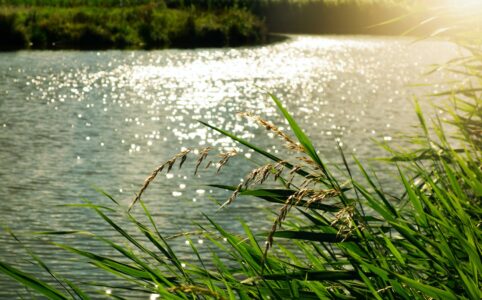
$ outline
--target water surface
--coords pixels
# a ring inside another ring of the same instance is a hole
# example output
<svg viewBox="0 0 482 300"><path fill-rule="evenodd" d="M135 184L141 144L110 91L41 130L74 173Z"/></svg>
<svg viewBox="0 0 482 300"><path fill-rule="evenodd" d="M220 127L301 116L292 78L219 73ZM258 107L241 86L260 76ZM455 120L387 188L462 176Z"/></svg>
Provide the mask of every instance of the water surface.
<svg viewBox="0 0 482 300"><path fill-rule="evenodd" d="M209 183L236 184L253 167L266 161L201 125L197 120L203 120L231 131L279 154L284 152L280 142L265 130L235 116L239 112L252 112L272 121L283 129L287 128L266 93L271 91L281 99L313 140L322 158L331 161L339 159L336 144L341 143L346 153L368 158L381 153L370 139L374 138L391 143L397 142L398 132L409 130L416 122L411 99L412 94L421 92L407 86L411 83L423 83L431 79L419 76L429 65L445 61L454 55L456 50L451 44L435 41L413 42L403 38L295 36L285 42L254 48L183 50L87 52L65 51L0 53L0 210L2 214L1 225L11 228L22 240L69 278L89 279L102 278L84 264L57 263L66 254L48 243L46 238L32 237L29 232L53 230L86 229L111 238L114 234L91 212L79 208L65 207L67 203L81 203L84 197L96 203L109 204L108 200L96 193L93 186L102 188L124 205L128 205L146 177L158 164L187 147L198 149L211 145L224 152L235 148L245 159L233 160L217 177L214 169L202 170L198 176L192 175L193 161L182 170L168 175L161 174L144 196L164 234L169 235L193 229L193 222L204 222L201 212L207 213L232 230L241 228L235 218L246 218L254 228L266 229L270 218L260 209L264 204L255 200L241 199L228 209L217 213L213 198L223 201L226 195L203 185ZM5 234L0 237L1 259L19 265L28 270L34 269L21 253L21 247ZM0 276L0 299L16 296L19 286ZM99 245L84 237L64 237L70 243L82 247L104 251ZM189 255L189 248L182 238L178 247L180 252Z"/></svg>

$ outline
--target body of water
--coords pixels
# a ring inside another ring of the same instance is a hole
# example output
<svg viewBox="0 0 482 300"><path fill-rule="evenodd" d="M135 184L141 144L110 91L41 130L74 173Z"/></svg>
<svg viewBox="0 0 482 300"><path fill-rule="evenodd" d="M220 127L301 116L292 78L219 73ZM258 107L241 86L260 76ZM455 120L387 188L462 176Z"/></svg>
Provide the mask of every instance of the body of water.
<svg viewBox="0 0 482 300"><path fill-rule="evenodd" d="M148 174L159 164L186 147L200 149L210 145L224 152L236 148L241 157L233 160L217 177L215 169L203 170L195 177L192 172L195 158L187 162L184 170L159 175L144 197L163 233L170 235L193 229L193 222L203 222L202 212L212 215L232 231L240 227L235 218L246 218L254 228L266 229L269 222L266 212L259 209L265 204L251 199L241 199L223 211L218 213L212 199L225 200L226 194L205 187L206 183L237 184L249 169L266 161L206 128L197 121L202 120L231 131L280 155L284 152L281 142L264 130L236 116L238 112L251 112L270 120L282 128L287 128L266 92L274 93L279 97L312 139L322 158L328 161L336 161L339 157L335 144L341 143L344 150L363 159L382 154L371 138L396 144L399 132L408 131L416 122L411 95L421 92L408 84L429 82L427 78L420 75L432 64L444 62L456 54L456 48L452 44L436 41L413 42L402 38L331 36L293 36L284 42L254 48L179 50L80 52L76 51L54 51L0 53L0 200L1 226L12 229L26 245L31 247L57 270L68 277L86 281L93 276L86 264L57 263L66 253L48 243L48 238L30 235L35 231L80 229L89 230L108 236L114 235L97 216L88 210L64 205L81 202L85 197L96 203L109 203L92 188L101 187L124 205L128 205ZM33 270L20 245L4 232L0 238L0 259ZM0 275L0 299L14 297L19 291L17 284ZM91 249L97 247L90 239L79 237L66 237L68 243ZM181 241L180 252L185 246L187 255L190 248Z"/></svg>

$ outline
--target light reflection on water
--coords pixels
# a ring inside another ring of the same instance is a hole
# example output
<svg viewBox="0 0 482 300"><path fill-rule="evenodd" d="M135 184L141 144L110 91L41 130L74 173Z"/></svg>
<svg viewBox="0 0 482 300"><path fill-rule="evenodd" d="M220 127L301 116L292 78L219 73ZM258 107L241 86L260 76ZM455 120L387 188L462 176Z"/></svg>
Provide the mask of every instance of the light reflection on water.
<svg viewBox="0 0 482 300"><path fill-rule="evenodd" d="M413 92L405 84L429 80L417 76L430 64L445 61L454 55L455 48L447 43L427 41L414 44L400 38L294 36L291 40L277 44L253 48L182 50L82 52L70 51L1 53L0 59L0 211L4 214L2 223L20 234L28 231L82 229L91 230L109 237L114 234L91 212L60 205L68 203L79 203L82 196L98 203L109 203L92 189L93 185L104 189L125 205L129 203L150 171L160 163L186 147L198 148L212 145L225 150L236 148L248 161L239 158L228 163L232 171L224 170L216 178L214 166L193 176L194 162L170 174L161 174L144 197L161 229L167 236L193 229L193 222L204 222L201 212L208 213L231 230L238 230L240 225L232 220L249 216L248 224L264 229L269 221L265 212L258 208L265 204L248 199L240 199L231 207L218 214L212 198L225 200L225 194L205 186L206 182L237 184L247 171L262 159L201 125L197 120L203 120L261 144L274 153L284 153L280 143L255 124L236 117L236 113L248 111L259 114L286 129L287 125L282 121L265 92L269 91L279 96L314 141L324 159L337 160L336 143L341 143L346 151L362 158L380 154L370 138L395 142L398 131L407 131L415 120L409 95ZM35 236L20 235L27 244L34 245L41 256L54 262L65 253ZM32 270L31 265L17 254L18 245L3 234L0 247L3 259ZM62 274L97 278L85 264L55 266ZM15 285L0 276L0 298L16 295ZM75 245L108 251L87 238L62 237ZM176 247L187 256L190 247L181 240Z"/></svg>

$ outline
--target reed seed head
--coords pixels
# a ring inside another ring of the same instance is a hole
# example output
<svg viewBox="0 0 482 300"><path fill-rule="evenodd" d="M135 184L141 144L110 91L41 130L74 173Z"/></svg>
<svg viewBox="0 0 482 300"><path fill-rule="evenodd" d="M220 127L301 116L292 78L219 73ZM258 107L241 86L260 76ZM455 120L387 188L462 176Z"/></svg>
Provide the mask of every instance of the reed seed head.
<svg viewBox="0 0 482 300"><path fill-rule="evenodd" d="M242 113L238 113L238 115L255 121L256 122L267 130L272 132L284 140L288 149L298 152L305 152L305 149L298 143L297 143L289 136L272 123L248 112L240 112Z"/></svg>
<svg viewBox="0 0 482 300"><path fill-rule="evenodd" d="M237 155L238 153L235 149L231 149L233 150L224 153L220 153L219 155L221 158L219 162L218 161L218 166L217 173L219 173L222 167L226 165L230 158L231 158Z"/></svg>
<svg viewBox="0 0 482 300"><path fill-rule="evenodd" d="M128 211L130 211L134 205L138 202L144 192L148 187L150 184L163 169L167 166L167 172L169 172L170 171L177 160L181 160L180 161L179 167L181 168L185 161L186 161L188 153L192 150L190 149L186 149L174 155L171 159L170 159L162 164L158 167L147 177L138 193L137 193L135 198L131 203L128 209Z"/></svg>

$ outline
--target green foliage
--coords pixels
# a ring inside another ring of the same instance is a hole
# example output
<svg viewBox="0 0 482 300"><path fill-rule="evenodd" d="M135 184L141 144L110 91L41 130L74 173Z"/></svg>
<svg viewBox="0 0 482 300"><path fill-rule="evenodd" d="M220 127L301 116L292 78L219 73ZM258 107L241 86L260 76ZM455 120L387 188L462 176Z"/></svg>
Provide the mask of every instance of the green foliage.
<svg viewBox="0 0 482 300"><path fill-rule="evenodd" d="M0 40L1 50L19 49L28 47L34 49L95 49L118 48L153 48L176 47L220 46L237 45L262 42L265 38L266 32L260 20L250 13L244 10L233 8L224 10L210 11L186 9L168 9L159 5L150 4L140 6L103 8L95 7L56 7L50 6L28 7L0 7Z"/></svg>
<svg viewBox="0 0 482 300"><path fill-rule="evenodd" d="M9 276L15 280L29 288L30 288L44 295L50 299L69 299L65 295L60 292L55 288L46 283L42 282L41 280L37 279L30 275L25 273L20 270L0 261L0 272Z"/></svg>

